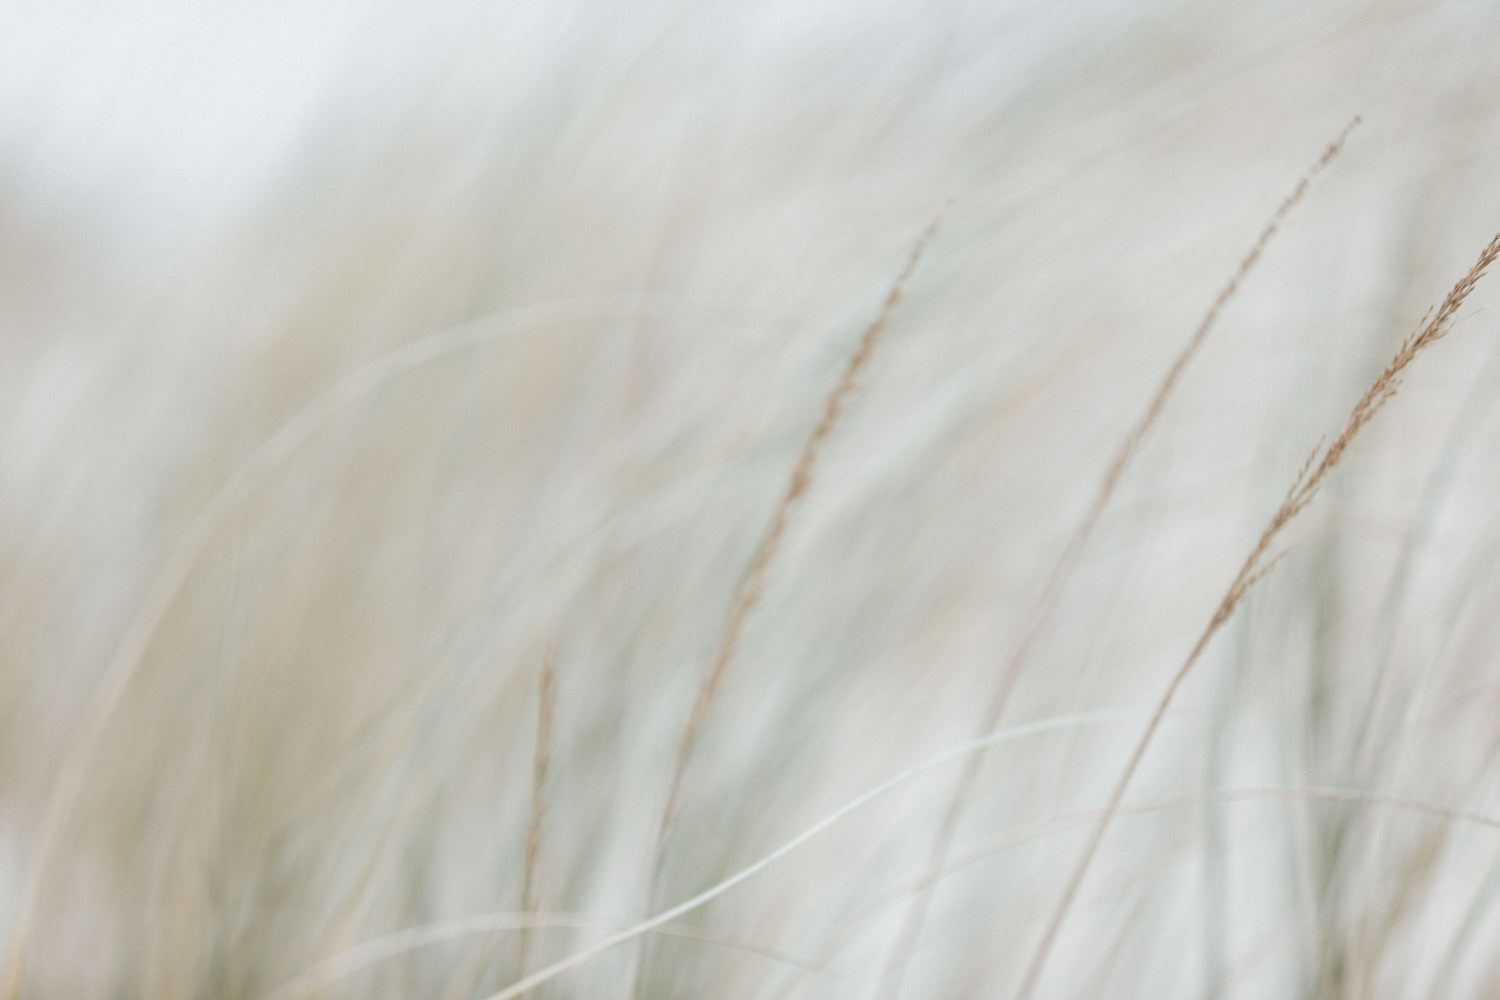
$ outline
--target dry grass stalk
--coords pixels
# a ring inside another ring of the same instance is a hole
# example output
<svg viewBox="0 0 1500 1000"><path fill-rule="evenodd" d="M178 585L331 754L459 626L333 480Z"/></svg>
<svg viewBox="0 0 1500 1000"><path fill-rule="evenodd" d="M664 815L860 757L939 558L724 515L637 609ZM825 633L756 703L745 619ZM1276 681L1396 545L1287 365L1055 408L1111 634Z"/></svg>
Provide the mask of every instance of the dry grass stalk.
<svg viewBox="0 0 1500 1000"><path fill-rule="evenodd" d="M531 784L526 844L524 853L520 913L539 914L537 875L546 810L546 786L554 742L556 695L555 666L555 649L549 648L539 677L537 725ZM495 939L480 945L453 978L444 995L444 1000L461 1000L472 995L499 942ZM503 929L517 931L517 959L518 975L525 976L528 969L533 931L540 925L523 921L513 927L508 925Z"/></svg>
<svg viewBox="0 0 1500 1000"><path fill-rule="evenodd" d="M941 222L946 206L915 242L874 320L866 328L837 383L826 398L822 414L803 447L786 487L739 583L709 671L703 679L678 742L664 803L657 825L646 903L648 911L654 909L672 828L676 820L686 770L711 707L739 647L745 625L763 595L765 581L799 503L811 485L821 450L835 429L912 275ZM630 978L632 985L629 996L638 997L642 957L638 954Z"/></svg>
<svg viewBox="0 0 1500 1000"><path fill-rule="evenodd" d="M1189 364L1198 354L1222 312L1261 257L1267 245L1308 190L1313 180L1338 156L1360 118L1351 120L1280 204L1226 284L1222 288L1162 380L1148 406L1121 445L1099 485L1092 502L1052 568L1004 664L977 731L987 734L999 725L1019 677L1035 643L1057 605L1079 557L1124 474ZM922 889L911 901L877 987L879 995L891 1000L899 996L910 964L921 937L930 905L930 890ZM966 762L929 849L924 884L930 886L945 867L958 826L984 761L977 755Z"/></svg>
<svg viewBox="0 0 1500 1000"><path fill-rule="evenodd" d="M550 651L540 677L538 692L538 718L525 858L523 872L522 911L535 913L539 907L538 899L537 874L546 809L546 783L551 760L554 735L556 699L555 654ZM518 967L520 977L527 974L531 937L530 928L521 928L518 945Z"/></svg>
<svg viewBox="0 0 1500 1000"><path fill-rule="evenodd" d="M1331 444L1315 450L1294 479L1286 495L1223 596L1205 628L1168 685L1131 755L1074 869L1031 958L1017 994L1018 1000L1028 1000L1034 994L1054 945L1103 838L1119 810L1125 794L1174 696L1218 630L1226 623L1251 589L1275 563L1272 547L1289 523L1313 501L1325 477L1339 462L1356 436L1398 391L1403 373L1421 352L1448 334L1454 317L1479 280L1500 255L1500 234L1487 245L1470 271L1454 286L1438 308L1402 343L1392 359L1353 408L1345 426Z"/></svg>

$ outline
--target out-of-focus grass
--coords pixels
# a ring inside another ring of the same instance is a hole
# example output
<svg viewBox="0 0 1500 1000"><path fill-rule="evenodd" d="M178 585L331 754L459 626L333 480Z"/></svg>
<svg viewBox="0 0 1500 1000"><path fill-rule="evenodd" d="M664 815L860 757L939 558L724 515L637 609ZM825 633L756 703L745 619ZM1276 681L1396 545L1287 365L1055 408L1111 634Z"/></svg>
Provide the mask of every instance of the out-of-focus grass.
<svg viewBox="0 0 1500 1000"><path fill-rule="evenodd" d="M386 77L350 64L348 92L307 100L317 127L277 148L276 171L214 195L212 176L180 181L198 217L123 169L117 191L66 155L86 122L147 120L152 89L100 75L92 92L71 75L95 39L83 22L47 37L26 116L6 90L0 276L0 927L14 939L21 890L41 853L42 819L111 657L191 525L240 469L250 472L194 554L99 735L40 882L23 996L260 997L363 942L431 923L430 938L321 985L316 996L488 996L520 976L519 940L497 934L530 890L538 908L523 960L534 971L640 919L674 753L742 575L830 388L925 223L954 199L826 450L700 732L656 896L673 904L739 870L888 776L972 735L999 664L1125 430L1278 199L1352 113L1367 122L1240 291L1109 505L1017 687L1009 721L1118 710L1124 718L1015 740L990 750L941 877L903 996L1004 995L1014 987L1087 832L1057 818L1098 814L1149 709L1303 460L1497 227L1495 16L1468 4L1142 5L1105 13L910 5L792 14L719 7L371 10L356 51L407 54ZM1394 798L1497 817L1494 716L1496 333L1482 288L1453 335L1428 354L1307 513L1288 557L1209 649L1143 763L1134 794L1187 804L1121 814L1058 942L1044 996L1489 996L1500 977L1495 931L1500 834L1480 824L1392 806ZM642 996L865 996L877 985L957 770L914 778L652 939ZM618 995L632 957L622 947L539 986L540 997ZM286 422L356 371L384 372L317 417L275 462L244 464ZM544 810L536 808L537 676L551 654L557 679ZM152 160L100 124L99 162ZM406 368L391 365L424 342L453 348ZM1325 785L1367 792L1366 799L1295 795Z"/></svg>

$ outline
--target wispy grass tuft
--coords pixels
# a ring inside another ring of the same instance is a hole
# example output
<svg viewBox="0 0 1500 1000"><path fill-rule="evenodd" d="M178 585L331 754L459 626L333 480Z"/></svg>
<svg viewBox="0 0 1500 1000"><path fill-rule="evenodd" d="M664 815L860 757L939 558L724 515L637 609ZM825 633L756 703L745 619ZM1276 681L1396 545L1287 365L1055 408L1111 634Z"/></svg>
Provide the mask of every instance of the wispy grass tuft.
<svg viewBox="0 0 1500 1000"><path fill-rule="evenodd" d="M1250 591L1274 566L1281 556L1271 552L1286 527L1314 500L1327 475L1336 467L1357 435L1399 391L1402 375L1419 354L1447 335L1459 309L1500 253L1500 234L1486 246L1469 272L1455 284L1443 301L1400 346L1394 356L1355 405L1343 428L1330 444L1316 448L1296 475L1281 505L1277 508L1217 606L1200 636L1164 691L1153 715L1132 751L1103 812L1071 874L1032 955L1016 995L1019 1000L1028 1000L1035 993L1053 948L1091 864L1135 774L1176 693L1216 633L1227 622Z"/></svg>
<svg viewBox="0 0 1500 1000"><path fill-rule="evenodd" d="M1170 398L1181 377L1206 342L1219 317L1262 256L1268 244L1308 190L1313 180L1338 156L1360 119L1351 120L1280 204L1226 284L1220 290L1186 344L1173 361L1143 414L1125 437L1101 481L1090 504L1050 570L1008 656L1004 659L977 731L988 733L998 726L1034 646L1056 608L1079 559L1125 473ZM923 888L911 899L877 985L878 994L886 1000L899 998L910 963L921 938L931 900L930 888ZM926 887L931 885L945 866L960 822L984 760L978 755L967 761L945 807L928 851Z"/></svg>
<svg viewBox="0 0 1500 1000"><path fill-rule="evenodd" d="M149 646L205 549L260 481L306 443L334 417L403 376L450 357L529 330L544 329L581 315L616 314L623 310L682 306L682 297L634 295L570 299L499 311L416 339L384 353L342 377L302 407L259 444L218 487L173 542L167 556L140 599L95 686L48 793L31 857L9 928L0 980L0 1000L20 1000L34 925L59 839L65 834L104 735L141 666Z"/></svg>
<svg viewBox="0 0 1500 1000"><path fill-rule="evenodd" d="M864 1000L1010 996L1033 967L1035 997L1490 997L1500 968L1499 736L1500 568L1500 354L1468 335L1488 286L1409 327L1472 255L1467 219L1500 217L1493 47L1500 13L1455 0L1398 0L1378 18L1354 0L1202 18L1180 3L1020 21L997 5L908 3L769 21L753 6L635 4L602 21L552 4L463 5L395 4L348 73L342 21L292 39L251 7L230 33L212 16L166 42L225 71L186 103L160 99L165 75L97 65L120 25L82 17L0 32L0 43L54 53L0 79L27 110L15 171L0 168L0 329L0 457L0 999L331 1000L346 997ZM273 64L317 86L264 90L262 113L238 114L230 90ZM1302 456L1384 370L1339 443ZM960 214L928 229L933 192L955 192ZM1282 501L1286 506L1219 605L1231 576ZM1371 105L1366 124L1332 139L1355 102ZM1157 705L1207 621L1206 647ZM1379 414L1419 352L1423 373Z"/></svg>

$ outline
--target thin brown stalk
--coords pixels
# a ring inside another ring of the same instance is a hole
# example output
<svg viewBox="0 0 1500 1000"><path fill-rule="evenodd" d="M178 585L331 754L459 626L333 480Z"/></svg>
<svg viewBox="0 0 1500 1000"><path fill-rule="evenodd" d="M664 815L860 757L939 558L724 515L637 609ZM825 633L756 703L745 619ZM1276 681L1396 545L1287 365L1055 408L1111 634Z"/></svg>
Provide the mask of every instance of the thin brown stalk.
<svg viewBox="0 0 1500 1000"><path fill-rule="evenodd" d="M555 655L550 650L540 677L538 692L538 718L531 791L530 810L523 875L522 910L526 912L539 911L537 876L546 809L546 786L552 753L556 703ZM531 935L529 927L521 929L518 942L518 959L519 977L527 975Z"/></svg>
<svg viewBox="0 0 1500 1000"><path fill-rule="evenodd" d="M837 383L826 398L821 416L804 444L785 489L737 587L711 665L700 686L678 743L653 846L653 860L647 887L647 912L654 908L669 841L676 820L686 770L710 710L738 650L746 624L762 596L766 580L793 517L813 481L821 451L840 420L912 275L936 232L946 209L945 205L914 244L875 318L866 328ZM638 997L643 957L639 948L630 975L630 997Z"/></svg>
<svg viewBox="0 0 1500 1000"><path fill-rule="evenodd" d="M1449 332L1454 317L1480 279L1500 255L1500 235L1494 237L1472 268L1452 289L1426 322L1402 343L1393 358L1353 408L1344 427L1332 443L1315 451L1288 491L1217 606L1205 628L1165 690L1148 725L1137 742L1045 928L1017 992L1017 1000L1029 1000L1037 988L1051 952L1102 841L1118 811L1130 783L1176 693L1218 630L1227 622L1254 584L1263 576L1269 555L1282 532L1315 498L1324 478L1342 460L1353 440L1399 390L1403 374L1418 355Z"/></svg>
<svg viewBox="0 0 1500 1000"><path fill-rule="evenodd" d="M546 786L552 751L555 722L555 649L548 649L539 678L537 727L533 764L527 837L524 854L520 913L539 913L537 875L546 808ZM444 995L444 1000L461 1000L472 995L500 942L497 937L481 943L454 975ZM528 972L531 942L536 924L523 922L506 930L517 930L517 962L520 976L524 977Z"/></svg>
<svg viewBox="0 0 1500 1000"><path fill-rule="evenodd" d="M1035 643L1059 601L1077 561L1124 474L1191 361L1197 356L1222 312L1262 256L1264 250L1294 208L1302 200L1315 177L1338 156L1360 118L1351 120L1280 204L1226 284L1220 290L1193 333L1168 370L1147 407L1120 446L1099 485L1089 507L1051 569L1008 657L1004 662L977 731L984 734L998 727L1019 677ZM932 898L926 889L912 898L876 989L885 1000L894 1000L900 995L909 966L922 934ZM949 800L942 820L928 849L926 885L945 867L960 822L984 760L978 754L967 762Z"/></svg>

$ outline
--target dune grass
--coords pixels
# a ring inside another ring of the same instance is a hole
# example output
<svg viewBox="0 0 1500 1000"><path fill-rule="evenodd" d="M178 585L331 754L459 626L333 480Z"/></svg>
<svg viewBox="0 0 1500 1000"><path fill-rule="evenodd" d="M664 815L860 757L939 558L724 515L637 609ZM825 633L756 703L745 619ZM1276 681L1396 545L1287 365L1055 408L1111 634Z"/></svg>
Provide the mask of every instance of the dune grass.
<svg viewBox="0 0 1500 1000"><path fill-rule="evenodd" d="M1027 1000L1034 994L1058 936L1098 849L1175 695L1212 640L1257 583L1271 571L1282 554L1273 551L1289 524L1312 503L1328 474L1337 466L1354 440L1383 407L1396 396L1404 372L1420 354L1448 334L1460 308L1500 253L1500 233L1484 249L1470 271L1459 280L1425 322L1401 344L1394 356L1354 406L1345 424L1331 443L1314 450L1294 478L1281 505L1276 509L1192 648L1163 693L1152 716L1129 758L1043 932L1016 993L1020 1000Z"/></svg>
<svg viewBox="0 0 1500 1000"><path fill-rule="evenodd" d="M1307 191L1315 177L1338 156L1360 119L1356 118L1347 125L1279 205L1235 271L1217 295L1185 345L1173 361L1141 417L1129 431L1111 461L1084 516L1054 562L1008 655L1004 658L979 725L979 732L989 732L1000 724L1020 674L1040 634L1053 615L1071 573L1136 453L1165 407L1180 379L1211 333L1218 318L1252 270L1279 229ZM925 888L913 896L898 937L889 951L879 995L890 998L900 997L907 970L923 929L931 897ZM955 786L931 843L927 883L933 882L945 867L962 814L979 776L981 757L970 758Z"/></svg>
<svg viewBox="0 0 1500 1000"><path fill-rule="evenodd" d="M0 182L0 426L0 1000L95 996L171 1000L955 997L1492 997L1500 986L1497 642L1500 357L1482 278L1499 240L1408 337L1414 319L1494 226L1494 14L1399 0L1278 10L1157 4L1092 15L919 4L774 18L739 7L388 9L390 40L361 36L360 83L288 131L276 176L192 175L191 155L146 186L151 60L112 87L26 91L37 118ZM1357 105L1369 121L1341 133L1287 195L1283 188ZM229 151L245 121L225 109L201 130ZM1286 483L1322 426L1336 433Z"/></svg>

